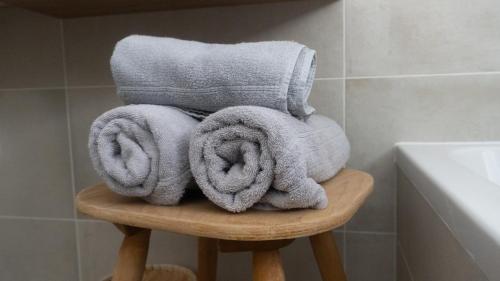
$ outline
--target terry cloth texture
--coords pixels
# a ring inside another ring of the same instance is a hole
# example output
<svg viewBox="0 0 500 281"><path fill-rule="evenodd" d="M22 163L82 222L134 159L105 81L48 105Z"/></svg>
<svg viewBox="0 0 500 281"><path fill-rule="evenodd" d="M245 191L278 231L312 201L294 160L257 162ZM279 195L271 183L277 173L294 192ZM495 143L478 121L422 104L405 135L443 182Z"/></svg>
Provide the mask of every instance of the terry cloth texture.
<svg viewBox="0 0 500 281"><path fill-rule="evenodd" d="M169 105L199 112L213 112L229 106L250 105L267 107L288 113L301 118L312 113L314 109L307 102L313 82L316 68L315 51L295 42L282 41L230 44L212 44L168 38L134 35L122 39L116 45L111 60L111 67L118 94L127 104L150 104Z"/></svg>
<svg viewBox="0 0 500 281"><path fill-rule="evenodd" d="M192 182L192 175L189 168L188 152L189 148L189 138L198 121L176 109L171 107L152 105L129 105L113 109L103 114L94 121L90 129L89 144L89 151L94 168L112 191L125 196L140 197L153 204L170 205L178 203L184 193L185 188Z"/></svg>
<svg viewBox="0 0 500 281"><path fill-rule="evenodd" d="M324 189L317 183L333 177L347 162L350 151L350 146L344 132L334 121L319 115L313 115L301 121L287 114L267 108L252 106L238 106L224 109L209 116L196 127L191 138L189 154L191 169L198 185L209 199L224 209L234 212L241 212L257 203L281 209L304 208L324 208L327 204L327 198Z"/></svg>

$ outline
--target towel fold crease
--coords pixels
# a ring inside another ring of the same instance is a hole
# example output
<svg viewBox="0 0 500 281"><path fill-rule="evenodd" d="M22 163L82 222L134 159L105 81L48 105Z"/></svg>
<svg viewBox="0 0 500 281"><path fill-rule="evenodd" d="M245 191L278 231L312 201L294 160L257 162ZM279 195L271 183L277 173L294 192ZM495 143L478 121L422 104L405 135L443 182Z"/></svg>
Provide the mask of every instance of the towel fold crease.
<svg viewBox="0 0 500 281"><path fill-rule="evenodd" d="M111 60L111 67L114 80L117 86L118 95L128 104L151 104L166 105L203 112L214 112L226 107L242 105L251 105L268 107L300 117L310 115L315 110L307 102L314 78L316 66L315 51L295 42L280 41L232 44L212 44L169 38L133 35L123 39L116 44Z"/></svg>

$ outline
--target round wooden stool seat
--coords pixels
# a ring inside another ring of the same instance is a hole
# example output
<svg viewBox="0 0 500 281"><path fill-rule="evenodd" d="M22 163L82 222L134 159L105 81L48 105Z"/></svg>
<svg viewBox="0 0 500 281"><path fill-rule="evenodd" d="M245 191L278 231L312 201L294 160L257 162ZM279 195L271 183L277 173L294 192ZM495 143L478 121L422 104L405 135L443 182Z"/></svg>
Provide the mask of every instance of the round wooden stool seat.
<svg viewBox="0 0 500 281"><path fill-rule="evenodd" d="M249 210L242 213L234 214L221 209L206 199L185 201L177 206L155 206L136 198L129 198L118 195L112 192L103 184L87 188L79 193L76 200L78 208L81 212L97 218L115 223L143 228L169 231L196 236L232 240L260 241L267 240L288 239L313 235L333 229L346 223L353 215L372 191L373 179L369 174L360 171L349 169L344 169L335 177L322 183L327 193L329 201L327 208L320 210L305 209L284 211L269 211Z"/></svg>
<svg viewBox="0 0 500 281"><path fill-rule="evenodd" d="M143 277L149 244L151 229L175 232L199 237L198 242L198 281L216 281L217 261L218 252L253 251L253 281L285 281L285 275L281 262L279 249L293 242L294 238L309 236L310 241L323 281L347 281L331 230L345 224L356 212L373 189L373 178L367 173L346 168L333 178L320 184L325 188L329 201L327 208L320 210L307 209L280 211L272 211L250 210L237 214L230 213L216 206L206 199L186 199L178 206L158 206L149 204L139 199L120 196L112 192L103 184L84 189L77 195L76 202L78 209L87 215L114 223L125 236L118 254L118 259L113 272L113 281L141 281Z"/></svg>

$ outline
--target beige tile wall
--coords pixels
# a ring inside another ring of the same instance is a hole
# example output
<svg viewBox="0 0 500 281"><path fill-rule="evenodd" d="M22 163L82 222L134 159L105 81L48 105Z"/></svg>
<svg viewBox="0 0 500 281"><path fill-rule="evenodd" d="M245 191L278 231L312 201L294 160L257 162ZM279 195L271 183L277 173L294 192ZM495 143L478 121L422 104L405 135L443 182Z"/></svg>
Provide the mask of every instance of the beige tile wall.
<svg viewBox="0 0 500 281"><path fill-rule="evenodd" d="M0 280L10 280L14 281L21 280L78 280L78 264L75 256L76 248L74 222L70 220L42 219L36 218L3 218L0 234Z"/></svg>
<svg viewBox="0 0 500 281"><path fill-rule="evenodd" d="M2 68L0 66L0 88L38 88L59 87L63 86L63 64L61 28L61 21L34 13L25 12L15 9L1 7L0 27L1 33L0 55Z"/></svg>
<svg viewBox="0 0 500 281"><path fill-rule="evenodd" d="M419 0L347 0L346 36L348 76L371 76L413 74L464 73L494 71L500 71L500 30L496 27L500 26L500 6L496 0L478 0L474 1L458 0L423 1Z"/></svg>
<svg viewBox="0 0 500 281"><path fill-rule="evenodd" d="M62 21L13 8L0 7L0 173L4 187L0 188L0 223L9 226L9 232L0 232L0 264L9 264L8 270L0 270L0 280L98 280L111 271L120 235L113 227L77 214L73 208L72 199L77 191L99 180L89 163L86 146L88 129L93 119L106 110L121 104L115 94L108 63L115 42L126 35L135 33L168 36L212 42L232 42L266 40L296 40L317 50L319 66L311 100L318 111L337 120L346 130L352 144L352 155L349 166L369 171L376 177L376 190L367 203L349 224L335 233L350 281L396 281L396 263L402 259L396 253L396 193L395 168L392 161L392 146L395 141L494 140L500 138L499 119L500 61L499 4L493 0L463 1L397 0L315 0L284 3L72 19ZM172 234L154 233L150 261L178 263L193 268L195 264L195 239ZM289 280L321 280L305 239L282 251ZM249 280L250 260L247 254L222 256L220 264L221 280ZM52 270L55 264L65 266ZM31 245L39 240L43 245ZM52 248L54 241L62 242Z"/></svg>

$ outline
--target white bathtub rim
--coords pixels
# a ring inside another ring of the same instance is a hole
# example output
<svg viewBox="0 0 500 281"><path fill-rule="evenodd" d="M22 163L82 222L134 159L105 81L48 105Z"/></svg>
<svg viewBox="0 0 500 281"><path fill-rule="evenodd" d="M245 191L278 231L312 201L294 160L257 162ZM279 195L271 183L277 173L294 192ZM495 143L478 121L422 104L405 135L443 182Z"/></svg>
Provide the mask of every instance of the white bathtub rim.
<svg viewBox="0 0 500 281"><path fill-rule="evenodd" d="M411 142L396 143L396 151L395 160L398 166L422 195L466 250L477 263L490 280L500 280L500 203L494 199L500 194L500 187L483 178L456 162L446 162L454 160L445 158L450 149L457 147L500 146L500 142L455 142L449 143L435 142L431 143ZM472 192L471 183L479 183L487 192ZM457 175L451 178L445 175Z"/></svg>

